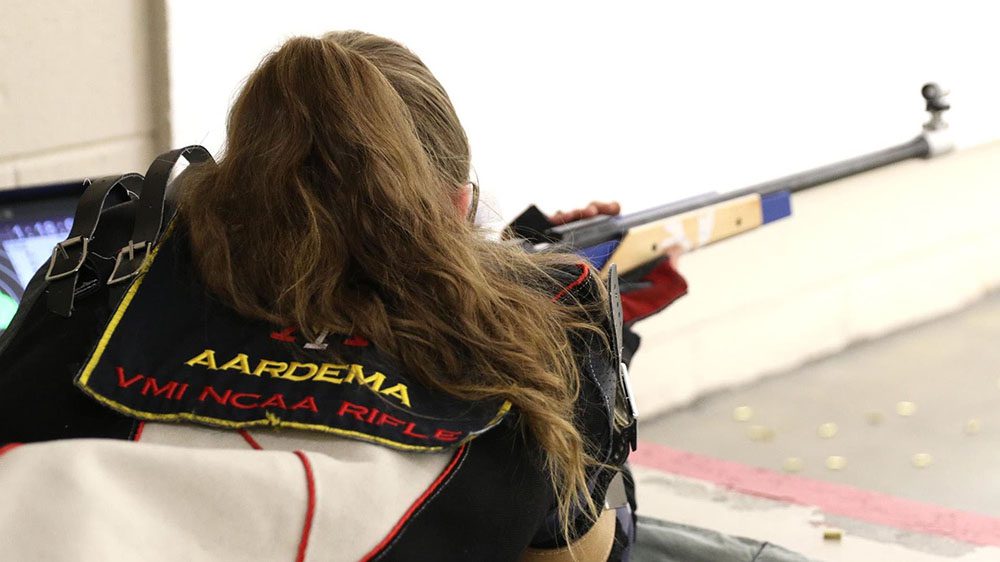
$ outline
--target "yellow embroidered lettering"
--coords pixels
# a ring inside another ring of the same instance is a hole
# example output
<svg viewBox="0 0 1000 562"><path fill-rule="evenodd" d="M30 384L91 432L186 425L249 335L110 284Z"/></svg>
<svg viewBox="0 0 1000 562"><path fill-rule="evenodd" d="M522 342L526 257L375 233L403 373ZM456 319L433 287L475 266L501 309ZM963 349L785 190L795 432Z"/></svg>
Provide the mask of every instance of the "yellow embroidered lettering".
<svg viewBox="0 0 1000 562"><path fill-rule="evenodd" d="M317 372L319 368L316 364L308 363L292 362L284 373L281 378L293 381L303 381L312 378ZM297 369L304 369L306 372L299 374L294 374Z"/></svg>
<svg viewBox="0 0 1000 562"><path fill-rule="evenodd" d="M288 363L263 359L261 359L252 374L259 377L262 373L266 373L274 377L281 377L281 373L288 367Z"/></svg>
<svg viewBox="0 0 1000 562"><path fill-rule="evenodd" d="M200 354L184 363L189 366L201 365L213 370L218 370L215 358L215 351L211 349L206 349Z"/></svg>
<svg viewBox="0 0 1000 562"><path fill-rule="evenodd" d="M219 370L237 370L245 374L251 374L247 355L242 353L241 353L228 362L221 366Z"/></svg>
<svg viewBox="0 0 1000 562"><path fill-rule="evenodd" d="M387 376L375 370L366 375L363 365L357 364L305 363L296 361L288 362L260 359L251 372L250 359L246 353L238 353L230 360L219 366L216 359L216 350L206 349L199 354L184 363L189 366L198 366L212 370L230 370L259 377L266 374L273 378L279 378L295 382L311 380L335 384L352 383L364 386L373 392L393 397L406 407L411 407L407 385L398 383L383 389L387 383ZM277 399L272 398L259 407L279 406ZM258 407L257 401L241 403L234 407ZM292 411L298 407L313 409L313 406L301 402L291 407ZM163 390L163 394L170 396L168 390ZM241 397L250 398L250 394ZM254 401L259 398L254 395Z"/></svg>
<svg viewBox="0 0 1000 562"><path fill-rule="evenodd" d="M407 407L411 406L408 394L408 390L406 386L398 382L396 385L380 392L383 394L396 397L401 403Z"/></svg>
<svg viewBox="0 0 1000 562"><path fill-rule="evenodd" d="M357 364L351 364L349 373L343 381L369 386L374 392L379 392L385 380L385 375L376 371L372 375L367 377L364 375L362 366Z"/></svg>
<svg viewBox="0 0 1000 562"><path fill-rule="evenodd" d="M344 378L337 378L341 371L347 368L347 365L343 365L324 363L319 369L313 380L327 382L337 384L344 382Z"/></svg>

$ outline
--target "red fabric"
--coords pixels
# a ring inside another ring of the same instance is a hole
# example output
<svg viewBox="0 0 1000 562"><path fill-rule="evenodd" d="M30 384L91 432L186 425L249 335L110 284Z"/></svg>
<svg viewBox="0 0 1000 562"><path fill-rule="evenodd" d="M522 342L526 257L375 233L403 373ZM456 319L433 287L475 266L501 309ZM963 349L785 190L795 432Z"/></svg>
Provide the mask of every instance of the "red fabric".
<svg viewBox="0 0 1000 562"><path fill-rule="evenodd" d="M393 541L408 521L423 505L430 497L452 473L466 450L468 445L463 445L456 452L454 456L448 465L437 478L410 507L385 538L360 560L362 562L369 562Z"/></svg>
<svg viewBox="0 0 1000 562"><path fill-rule="evenodd" d="M284 342L293 343L296 341L294 334L296 330L293 326L282 330L278 332L272 332L269 336L273 339Z"/></svg>
<svg viewBox="0 0 1000 562"><path fill-rule="evenodd" d="M293 452L298 456L303 465L306 477L308 498L306 516L303 526L303 530L296 558L296 562L304 562L313 521L316 501L315 482L311 465L305 453L300 451Z"/></svg>
<svg viewBox="0 0 1000 562"><path fill-rule="evenodd" d="M241 429L237 431L253 449L259 450L263 449L261 445L256 441L248 431Z"/></svg>
<svg viewBox="0 0 1000 562"><path fill-rule="evenodd" d="M650 285L632 290L628 290L623 286L622 300L623 320L626 325L646 318L662 310L679 298L687 293L688 286L685 280L673 267L668 259L663 259L661 263L638 281Z"/></svg>

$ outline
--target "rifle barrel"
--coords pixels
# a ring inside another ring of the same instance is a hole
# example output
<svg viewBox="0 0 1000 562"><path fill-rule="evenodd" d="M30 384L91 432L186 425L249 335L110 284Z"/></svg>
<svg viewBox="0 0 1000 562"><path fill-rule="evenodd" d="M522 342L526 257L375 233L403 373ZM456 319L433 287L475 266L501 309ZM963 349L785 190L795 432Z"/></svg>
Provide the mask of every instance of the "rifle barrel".
<svg viewBox="0 0 1000 562"><path fill-rule="evenodd" d="M631 228L714 204L755 193L763 195L786 191L792 193L798 192L837 180L909 159L928 156L930 152L929 144L924 137L920 136L909 142L846 160L733 191L722 193L714 192L693 197L672 203L621 216L615 222L622 227L623 232Z"/></svg>
<svg viewBox="0 0 1000 562"><path fill-rule="evenodd" d="M925 136L918 136L909 142L850 159L755 185L736 191L727 193L727 198L742 196L754 193L767 194L781 191L796 192L909 159L926 157L930 155L930 146Z"/></svg>
<svg viewBox="0 0 1000 562"><path fill-rule="evenodd" d="M927 158L947 152L953 147L945 130L947 126L941 119L942 113L950 108L944 98L947 93L935 84L929 82L920 90L931 118L924 126L924 133L908 142L881 150L726 193L712 192L625 215L615 217L601 216L548 228L541 238L547 241L538 248L554 243L560 246L582 250L615 243L630 229L709 206L754 194L760 194L761 210L766 224L769 215L774 219L788 215L788 194L797 192L878 168L914 158Z"/></svg>

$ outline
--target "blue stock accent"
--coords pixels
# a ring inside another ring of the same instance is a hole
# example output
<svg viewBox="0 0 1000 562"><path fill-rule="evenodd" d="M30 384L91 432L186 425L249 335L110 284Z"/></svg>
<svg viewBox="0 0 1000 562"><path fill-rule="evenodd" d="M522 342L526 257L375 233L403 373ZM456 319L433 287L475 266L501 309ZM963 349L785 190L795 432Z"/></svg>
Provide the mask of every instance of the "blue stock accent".
<svg viewBox="0 0 1000 562"><path fill-rule="evenodd" d="M580 250L578 254L587 259L595 268L599 269L603 268L607 261L617 248L620 242L619 240L611 240L597 245Z"/></svg>
<svg viewBox="0 0 1000 562"><path fill-rule="evenodd" d="M791 198L789 192L783 191L764 195L761 198L761 206L763 221L763 225L791 215Z"/></svg>

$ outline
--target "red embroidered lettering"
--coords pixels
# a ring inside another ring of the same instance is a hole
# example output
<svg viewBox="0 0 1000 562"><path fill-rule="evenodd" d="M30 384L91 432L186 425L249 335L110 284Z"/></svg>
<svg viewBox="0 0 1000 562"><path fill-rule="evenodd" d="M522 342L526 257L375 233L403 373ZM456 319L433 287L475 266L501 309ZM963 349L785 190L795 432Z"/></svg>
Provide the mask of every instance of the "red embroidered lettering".
<svg viewBox="0 0 1000 562"><path fill-rule="evenodd" d="M285 342L294 343L296 340L294 334L297 328L291 327L282 330L278 332L272 332L270 335L271 338L276 340Z"/></svg>
<svg viewBox="0 0 1000 562"><path fill-rule="evenodd" d="M343 345L358 347L365 347L369 345L369 341L363 337L357 336L352 336L343 341Z"/></svg>
<svg viewBox="0 0 1000 562"><path fill-rule="evenodd" d="M423 439L427 439L428 436L414 432L415 423L411 422L406 426L402 434L412 437Z"/></svg>
<svg viewBox="0 0 1000 562"><path fill-rule="evenodd" d="M250 409L259 407L259 404L255 403L249 404L242 404L238 401L244 397L251 397L257 400L259 400L261 396L259 394L249 393L237 393L232 395L230 402L231 405L237 408L244 409Z"/></svg>
<svg viewBox="0 0 1000 562"><path fill-rule="evenodd" d="M404 421L384 413L382 413L377 422L377 425L383 425L400 426L404 425Z"/></svg>
<svg viewBox="0 0 1000 562"><path fill-rule="evenodd" d="M379 426L388 426L400 428L399 433L409 438L423 440L435 439L442 442L451 442L458 441L463 435L463 431L454 431L443 429L435 429L432 437L428 434L420 433L417 429L417 423L404 420L383 412L376 408L363 406L347 401L342 401L337 412L339 416L353 417L357 421Z"/></svg>
<svg viewBox="0 0 1000 562"><path fill-rule="evenodd" d="M185 384L182 384L175 398L176 399L180 400L183 396L187 389L188 389L189 385L188 383L183 383Z"/></svg>
<svg viewBox="0 0 1000 562"><path fill-rule="evenodd" d="M295 404L291 407L291 410L304 409L308 409L314 413L318 413L318 409L314 399L312 396L308 396L299 402Z"/></svg>
<svg viewBox="0 0 1000 562"><path fill-rule="evenodd" d="M212 399L216 401L217 403L225 405L228 401L232 393L232 389L227 389L223 395L219 395L212 386L206 386L203 390L199 397L199 401L204 402L210 393L212 395Z"/></svg>
<svg viewBox="0 0 1000 562"><path fill-rule="evenodd" d="M286 410L288 409L285 403L284 398L282 394L275 394L267 400L259 405L262 408L273 406Z"/></svg>
<svg viewBox="0 0 1000 562"><path fill-rule="evenodd" d="M127 388L144 377L144 375L139 374L132 378L125 381L125 373L123 367L118 367L116 368L118 379L118 383L119 387L123 388Z"/></svg>
<svg viewBox="0 0 1000 562"><path fill-rule="evenodd" d="M433 437L440 441L452 442L458 440L461 436L463 432L459 431L452 431L443 429L439 429L435 431L435 432Z"/></svg>
<svg viewBox="0 0 1000 562"><path fill-rule="evenodd" d="M368 408L345 401L343 401L338 411L338 416L343 416L346 414L351 414L359 421L364 421L363 416L368 412Z"/></svg>
<svg viewBox="0 0 1000 562"><path fill-rule="evenodd" d="M173 394L179 384L175 381L171 381L162 387L159 386L156 379L151 377L148 377L141 391L144 396L152 389L153 396L159 396L165 394L167 398L173 398Z"/></svg>

